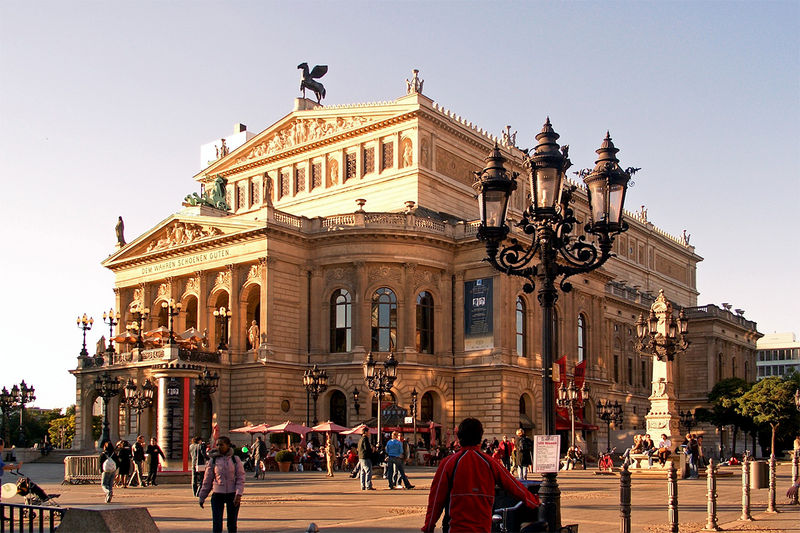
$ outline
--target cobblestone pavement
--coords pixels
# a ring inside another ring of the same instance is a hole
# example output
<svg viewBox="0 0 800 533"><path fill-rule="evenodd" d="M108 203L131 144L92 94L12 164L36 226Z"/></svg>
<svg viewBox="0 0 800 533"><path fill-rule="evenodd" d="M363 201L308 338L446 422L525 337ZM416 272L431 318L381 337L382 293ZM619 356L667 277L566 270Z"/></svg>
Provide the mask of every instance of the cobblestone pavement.
<svg viewBox="0 0 800 533"><path fill-rule="evenodd" d="M375 479L377 491L361 492L357 481L342 472L331 479L320 472L284 473L268 473L267 480L254 480L248 476L239 522L241 532L304 532L311 521L315 522L322 532L418 532L424 518L428 493L434 470L430 468L409 468L408 473L416 489L388 491L386 480ZM619 531L619 477L601 476L590 470L561 473L558 478L562 494L562 514L564 524L579 523L581 533L615 533ZM741 477L739 469L727 469L734 475L718 479L718 522L725 531L800 532L800 506L788 506L784 494L790 482L790 465L784 464L778 468L778 515L766 515L768 489L751 491L754 522L737 522L741 512ZM210 530L210 506L200 509L188 486L162 484L157 487L116 489L112 505L146 506L162 532L193 532ZM638 533L667 533L667 490L665 473L663 477L650 475L634 475L632 481L632 530ZM103 504L103 494L99 485L62 486L63 466L34 464L24 466L23 471L49 492L61 493L59 500L64 507ZM701 479L678 481L680 533L700 531L706 522L706 481Z"/></svg>

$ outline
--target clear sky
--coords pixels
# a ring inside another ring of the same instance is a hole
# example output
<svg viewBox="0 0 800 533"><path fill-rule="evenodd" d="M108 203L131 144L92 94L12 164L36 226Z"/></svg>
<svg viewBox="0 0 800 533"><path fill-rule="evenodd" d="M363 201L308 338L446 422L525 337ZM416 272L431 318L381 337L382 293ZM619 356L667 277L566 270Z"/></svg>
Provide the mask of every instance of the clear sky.
<svg viewBox="0 0 800 533"><path fill-rule="evenodd" d="M508 123L518 132L517 145L530 146L548 114L577 168L589 167L607 128L616 143L623 166L641 167L626 204L633 211L646 204L650 221L675 236L686 229L703 260L698 267L699 304L729 302L758 323L760 332L800 331L797 220L800 173L800 2L392 2L0 1L0 168L3 190L0 331L0 386L26 381L36 387L39 407L61 407L75 402L75 380L67 371L75 367L82 340L74 318L85 311L97 320L87 340L91 348L107 329L99 322L103 311L113 305L113 277L99 265L114 249L116 216L123 215L129 242L177 210L185 194L199 190L191 177L198 171L199 145L231 133L237 121L258 133L291 111L299 86L298 62L330 65L324 81L328 105L388 100L402 96L412 67L420 69L426 96L496 135Z"/></svg>

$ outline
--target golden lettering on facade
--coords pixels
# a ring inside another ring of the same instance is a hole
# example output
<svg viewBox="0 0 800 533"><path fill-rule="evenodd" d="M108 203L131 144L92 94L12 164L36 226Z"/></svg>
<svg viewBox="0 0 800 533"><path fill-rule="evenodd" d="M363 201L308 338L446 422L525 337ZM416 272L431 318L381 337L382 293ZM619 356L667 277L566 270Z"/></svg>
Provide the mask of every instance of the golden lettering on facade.
<svg viewBox="0 0 800 533"><path fill-rule="evenodd" d="M180 268L206 262L229 257L232 253L227 249L194 254L166 261L152 265L148 265L141 268L141 275L153 274Z"/></svg>

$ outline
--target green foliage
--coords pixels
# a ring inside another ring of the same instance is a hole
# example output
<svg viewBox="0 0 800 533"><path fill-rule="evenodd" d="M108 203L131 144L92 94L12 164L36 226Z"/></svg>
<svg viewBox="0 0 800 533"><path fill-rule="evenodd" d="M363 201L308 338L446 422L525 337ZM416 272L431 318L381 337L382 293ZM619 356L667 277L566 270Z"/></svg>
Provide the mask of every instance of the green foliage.
<svg viewBox="0 0 800 533"><path fill-rule="evenodd" d="M295 453L290 450L281 450L277 452L277 453L275 458L276 462L293 462L295 458Z"/></svg>
<svg viewBox="0 0 800 533"><path fill-rule="evenodd" d="M769 424L772 429L771 449L774 455L775 451L777 429L782 425L789 425L797 420L798 412L794 403L794 393L797 387L792 377L785 379L775 376L765 378L759 381L737 401L739 413L750 418L757 424Z"/></svg>
<svg viewBox="0 0 800 533"><path fill-rule="evenodd" d="M55 447L71 448L75 433L75 416L73 412L71 415L51 420L48 430L49 437L51 444Z"/></svg>

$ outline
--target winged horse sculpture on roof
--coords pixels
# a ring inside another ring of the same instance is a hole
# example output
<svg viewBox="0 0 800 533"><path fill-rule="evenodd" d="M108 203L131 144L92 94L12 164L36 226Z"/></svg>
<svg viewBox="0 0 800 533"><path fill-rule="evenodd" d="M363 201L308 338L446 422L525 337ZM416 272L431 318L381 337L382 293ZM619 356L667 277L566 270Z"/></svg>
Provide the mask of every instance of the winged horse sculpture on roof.
<svg viewBox="0 0 800 533"><path fill-rule="evenodd" d="M307 63L303 62L297 66L298 69L302 69L302 74L300 88L305 99L305 90L309 89L314 92L318 104L321 104L321 99L325 98L326 92L324 86L314 79L320 78L326 74L328 70L328 65L317 65L310 71Z"/></svg>

